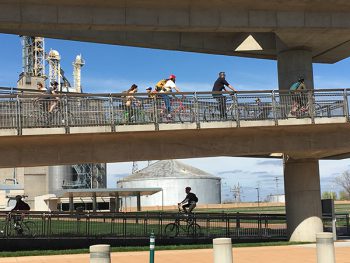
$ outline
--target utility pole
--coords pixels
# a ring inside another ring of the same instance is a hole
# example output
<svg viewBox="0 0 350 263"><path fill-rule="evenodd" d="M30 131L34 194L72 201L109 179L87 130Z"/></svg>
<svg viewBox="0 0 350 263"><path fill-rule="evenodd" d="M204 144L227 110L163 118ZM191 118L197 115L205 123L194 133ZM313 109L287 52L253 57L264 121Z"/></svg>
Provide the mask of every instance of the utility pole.
<svg viewBox="0 0 350 263"><path fill-rule="evenodd" d="M233 186L230 190L230 192L234 193L233 194L233 200L236 202L241 202L242 187L240 185L238 181L238 184Z"/></svg>
<svg viewBox="0 0 350 263"><path fill-rule="evenodd" d="M132 174L136 173L138 170L138 165L137 161L133 161L132 172Z"/></svg>
<svg viewBox="0 0 350 263"><path fill-rule="evenodd" d="M257 196L258 204L258 208L260 205L260 187L258 183L258 187L254 188L257 190Z"/></svg>
<svg viewBox="0 0 350 263"><path fill-rule="evenodd" d="M278 182L280 179L279 180L278 176L275 177L276 187L276 196L278 196L279 195Z"/></svg>

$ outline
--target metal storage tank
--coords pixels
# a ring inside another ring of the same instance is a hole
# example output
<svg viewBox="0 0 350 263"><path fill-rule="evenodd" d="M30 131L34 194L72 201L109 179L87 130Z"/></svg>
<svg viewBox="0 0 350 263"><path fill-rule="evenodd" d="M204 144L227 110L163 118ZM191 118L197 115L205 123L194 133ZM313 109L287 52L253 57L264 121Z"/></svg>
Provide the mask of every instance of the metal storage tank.
<svg viewBox="0 0 350 263"><path fill-rule="evenodd" d="M64 188L61 187L65 184L63 183L71 182L72 180L72 167L68 165L62 165L58 166L49 166L48 169L48 193L52 194L56 194L56 193Z"/></svg>
<svg viewBox="0 0 350 263"><path fill-rule="evenodd" d="M192 188L192 192L196 194L199 200L198 204L216 204L221 203L221 178L212 175L206 172L176 160L161 160L133 174L122 179L117 182L117 187L126 188L137 188L158 187L164 190L151 196L140 197L142 206L161 206L176 205L186 197L185 187L189 186ZM124 202L123 207L136 207L136 198L127 198Z"/></svg>

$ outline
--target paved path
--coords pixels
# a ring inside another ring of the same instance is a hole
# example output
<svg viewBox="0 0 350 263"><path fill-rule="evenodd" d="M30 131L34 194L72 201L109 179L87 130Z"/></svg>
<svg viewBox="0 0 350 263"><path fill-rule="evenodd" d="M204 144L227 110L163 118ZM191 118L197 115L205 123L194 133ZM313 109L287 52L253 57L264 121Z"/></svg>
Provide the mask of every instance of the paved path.
<svg viewBox="0 0 350 263"><path fill-rule="evenodd" d="M290 246L268 247L242 248L233 248L234 263L305 263L316 263L316 252L315 245L304 245L302 246ZM176 263L180 262L185 263L213 263L212 249L201 249L199 250L159 251L156 252L155 263ZM85 254L80 255L41 256L9 258L0 258L0 263L89 263L89 255ZM143 263L148 262L148 252L122 252L118 253L112 253L112 263ZM350 242L342 243L337 243L336 250L336 263L350 263Z"/></svg>

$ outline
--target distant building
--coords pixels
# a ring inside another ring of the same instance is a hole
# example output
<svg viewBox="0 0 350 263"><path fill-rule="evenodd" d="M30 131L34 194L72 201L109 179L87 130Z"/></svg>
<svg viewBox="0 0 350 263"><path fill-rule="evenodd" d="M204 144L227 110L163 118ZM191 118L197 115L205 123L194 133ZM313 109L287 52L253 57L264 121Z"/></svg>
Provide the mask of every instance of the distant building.
<svg viewBox="0 0 350 263"><path fill-rule="evenodd" d="M271 195L273 194L267 196L267 202L276 203L285 203L285 196L286 195L282 194Z"/></svg>
<svg viewBox="0 0 350 263"><path fill-rule="evenodd" d="M116 187L125 188L158 187L164 190L151 196L145 196L141 198L142 206L162 206L175 205L184 199L185 195L185 187L190 186L199 199L199 204L217 204L221 203L221 179L197 168L188 165L176 160L163 160L152 164L145 168L118 181ZM136 207L136 198L126 198L123 203L123 207Z"/></svg>

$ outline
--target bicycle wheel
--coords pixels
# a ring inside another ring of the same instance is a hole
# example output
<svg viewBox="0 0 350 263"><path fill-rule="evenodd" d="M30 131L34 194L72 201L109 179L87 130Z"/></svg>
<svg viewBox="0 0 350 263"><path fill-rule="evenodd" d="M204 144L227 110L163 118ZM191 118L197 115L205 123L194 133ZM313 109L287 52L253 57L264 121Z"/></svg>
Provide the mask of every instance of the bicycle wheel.
<svg viewBox="0 0 350 263"><path fill-rule="evenodd" d="M165 236L170 238L174 238L174 237L178 236L179 232L179 226L177 224L173 223L170 223L165 226Z"/></svg>
<svg viewBox="0 0 350 263"><path fill-rule="evenodd" d="M31 237L35 237L36 235L36 224L34 222L30 221L26 221L21 224L22 228L22 230L23 230L21 235Z"/></svg>
<svg viewBox="0 0 350 263"><path fill-rule="evenodd" d="M197 237L201 235L201 227L196 223L191 223L193 224L189 224L187 228L187 235L193 237Z"/></svg>

